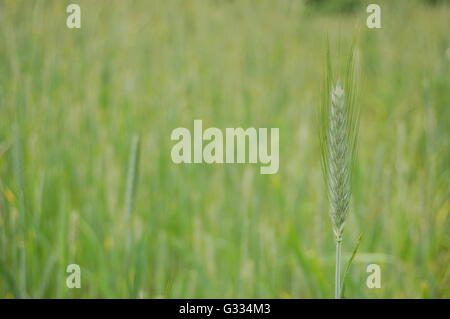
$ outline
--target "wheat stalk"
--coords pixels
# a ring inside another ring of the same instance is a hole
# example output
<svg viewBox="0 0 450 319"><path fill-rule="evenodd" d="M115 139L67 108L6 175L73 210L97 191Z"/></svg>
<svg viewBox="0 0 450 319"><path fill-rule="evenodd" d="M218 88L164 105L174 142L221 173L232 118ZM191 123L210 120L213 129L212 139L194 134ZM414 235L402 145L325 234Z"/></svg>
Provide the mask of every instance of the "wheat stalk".
<svg viewBox="0 0 450 319"><path fill-rule="evenodd" d="M329 203L330 207L329 211L336 243L336 263L335 286L335 297L340 299L341 293L341 273L340 269L341 261L341 246L343 230L348 214L351 195L351 178L352 168L355 158L355 147L357 139L357 132L359 112L354 105L355 86L354 77L354 65L353 50L347 65L344 86L341 85L340 81L334 81L331 69L330 55L328 50L327 61L327 78L326 93L322 104L321 115L321 129L320 136L322 159L322 166L327 188Z"/></svg>
<svg viewBox="0 0 450 319"><path fill-rule="evenodd" d="M135 135L132 140L129 158L127 179L125 197L124 212L124 216L127 221L130 217L133 209L134 199L136 191L137 180L138 176L138 172L140 149L140 139L139 135Z"/></svg>
<svg viewBox="0 0 450 319"><path fill-rule="evenodd" d="M123 212L125 230L126 234L125 243L125 250L127 255L127 259L129 259L128 253L129 254L133 239L133 234L131 231L131 216L134 206L134 201L136 193L138 176L139 174L138 167L139 169L140 145L140 135L135 135L132 139L128 165L128 170L126 188L125 195L124 214Z"/></svg>

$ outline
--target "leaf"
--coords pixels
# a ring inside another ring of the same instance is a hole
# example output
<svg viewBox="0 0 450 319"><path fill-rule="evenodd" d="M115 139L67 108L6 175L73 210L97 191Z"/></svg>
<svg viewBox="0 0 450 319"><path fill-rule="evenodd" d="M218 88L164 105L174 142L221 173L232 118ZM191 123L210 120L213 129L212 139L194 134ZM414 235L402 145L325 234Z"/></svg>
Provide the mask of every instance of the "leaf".
<svg viewBox="0 0 450 319"><path fill-rule="evenodd" d="M351 256L349 260L343 276L342 281L341 292L341 296L344 297L345 285L345 280L350 268L353 261L355 257L363 238L363 233L361 233L356 244Z"/></svg>

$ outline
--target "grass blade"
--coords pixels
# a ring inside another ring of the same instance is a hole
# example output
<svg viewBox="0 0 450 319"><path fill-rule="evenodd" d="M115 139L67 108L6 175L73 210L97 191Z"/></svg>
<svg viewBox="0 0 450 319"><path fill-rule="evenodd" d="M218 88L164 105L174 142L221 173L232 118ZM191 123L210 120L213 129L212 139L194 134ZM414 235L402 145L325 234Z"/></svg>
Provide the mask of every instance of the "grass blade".
<svg viewBox="0 0 450 319"><path fill-rule="evenodd" d="M341 294L342 298L344 296L345 282L346 277L348 273L352 263L356 255L363 238L363 233L361 233L354 248L351 256L348 261L347 266L342 277L342 281Z"/></svg>

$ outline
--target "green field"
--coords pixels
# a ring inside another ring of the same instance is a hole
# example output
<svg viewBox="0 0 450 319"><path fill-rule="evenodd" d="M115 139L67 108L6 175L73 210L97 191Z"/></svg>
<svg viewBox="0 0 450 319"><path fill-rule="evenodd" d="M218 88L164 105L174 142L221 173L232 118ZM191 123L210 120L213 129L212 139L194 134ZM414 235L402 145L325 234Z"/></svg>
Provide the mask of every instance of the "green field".
<svg viewBox="0 0 450 319"><path fill-rule="evenodd" d="M345 283L345 298L450 298L450 4L431 4L426 1L378 1L382 8L382 29L367 29L364 2L352 10L316 6L300 1L238 1L226 0L164 1L0 1L0 298L332 298L334 294L334 242L320 162L317 116L325 73L325 55L328 37L333 57L355 44L359 65L357 102L361 111L358 152L351 209L344 234L343 257L347 262L360 234L364 236ZM171 159L171 130L181 126L192 129L194 119L202 119L205 127L278 127L280 131L280 169L275 175L260 175L259 164L174 164ZM135 193L131 206L126 203L128 169L133 137L140 135L140 152ZM66 6L73 2L81 6L82 29L66 28ZM381 289L368 289L366 266L372 263L382 266ZM69 289L66 285L68 263L81 266L81 289Z"/></svg>

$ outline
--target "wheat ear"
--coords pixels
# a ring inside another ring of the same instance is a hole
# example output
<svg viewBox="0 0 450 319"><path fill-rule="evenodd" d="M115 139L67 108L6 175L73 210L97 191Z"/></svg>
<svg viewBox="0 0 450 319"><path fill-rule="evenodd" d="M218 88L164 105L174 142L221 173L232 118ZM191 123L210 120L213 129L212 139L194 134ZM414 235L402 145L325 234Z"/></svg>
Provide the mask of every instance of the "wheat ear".
<svg viewBox="0 0 450 319"><path fill-rule="evenodd" d="M354 61L353 50L348 62L344 85L343 87L339 81L334 81L331 70L330 58L328 53L327 65L328 71L325 99L322 104L321 117L321 132L320 136L322 156L322 166L327 188L329 203L330 207L329 211L336 243L336 263L335 286L335 297L340 299L341 293L340 269L341 261L341 245L343 230L348 214L351 195L351 178L352 168L355 157L355 148L357 137L358 117L359 113L354 106L354 95L355 91L354 74Z"/></svg>

